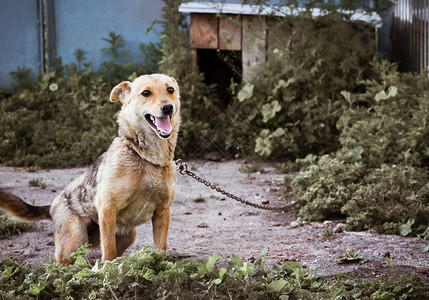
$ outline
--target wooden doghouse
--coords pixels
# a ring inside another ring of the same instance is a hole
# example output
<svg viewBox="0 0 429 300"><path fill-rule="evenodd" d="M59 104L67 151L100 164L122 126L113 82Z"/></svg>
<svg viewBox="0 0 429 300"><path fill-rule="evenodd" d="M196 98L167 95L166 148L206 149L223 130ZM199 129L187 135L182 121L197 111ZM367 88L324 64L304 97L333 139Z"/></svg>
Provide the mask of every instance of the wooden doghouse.
<svg viewBox="0 0 429 300"><path fill-rule="evenodd" d="M194 55L193 66L206 73L206 77L215 77L213 81L209 79L207 83L215 83L222 86L218 90L221 94L228 86L233 77L222 64L221 59L217 57L220 51L237 51L240 57L239 66L241 70L240 80L248 81L253 75L255 65L265 61L267 51L280 34L287 34L288 28L279 28L274 26L278 18L293 15L299 13L299 9L292 9L288 7L283 7L248 5L226 3L200 2L191 2L180 5L179 11L183 13L190 13L190 44L191 50ZM361 20L380 27L381 19L376 13L370 15L358 12L352 15L351 19ZM324 14L319 9L313 9L311 14L315 17ZM204 67L209 60L209 67ZM218 76L212 75L218 71Z"/></svg>
<svg viewBox="0 0 429 300"><path fill-rule="evenodd" d="M179 7L179 11L185 13L190 13L190 40L192 52L194 53L194 66L198 66L198 50L205 49L215 49L223 51L240 51L242 59L242 76L243 80L249 79L252 75L252 66L260 62L265 61L265 55L267 43L267 28L265 16L268 12L261 12L257 6L233 4L200 3L192 2L183 4Z"/></svg>

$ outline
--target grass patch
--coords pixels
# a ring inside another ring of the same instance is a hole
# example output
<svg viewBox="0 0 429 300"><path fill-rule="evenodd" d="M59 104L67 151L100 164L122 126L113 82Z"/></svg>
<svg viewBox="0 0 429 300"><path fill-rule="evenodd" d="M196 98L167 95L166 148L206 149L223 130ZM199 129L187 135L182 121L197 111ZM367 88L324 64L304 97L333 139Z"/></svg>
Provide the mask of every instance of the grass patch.
<svg viewBox="0 0 429 300"><path fill-rule="evenodd" d="M12 235L15 235L20 234L24 232L28 232L37 230L36 226L35 226L34 222L25 222L12 220L8 218L4 212L0 211L0 239L3 239L8 237Z"/></svg>
<svg viewBox="0 0 429 300"><path fill-rule="evenodd" d="M74 265L64 267L51 263L35 268L25 266L21 263L12 259L0 260L0 298L17 298L21 299L35 297L39 299L65 298L70 297L77 299L104 299L108 298L125 299L278 299L296 299L300 298L311 299L361 299L365 298L382 299L385 295L398 299L420 299L425 296L420 278L414 275L400 276L393 274L389 277L379 276L375 280L364 282L353 280L340 272L335 278L325 278L314 269L306 269L296 262L277 265L270 269L264 268L266 250L254 261L244 261L239 254L232 254L227 264L218 264L220 257L212 256L202 261L166 257L163 252L157 252L145 246L141 251L135 252L124 258L119 258L112 261L91 266L85 258L84 249L79 249L74 255L77 259Z"/></svg>
<svg viewBox="0 0 429 300"><path fill-rule="evenodd" d="M286 174L292 172L299 171L300 167L299 164L293 161L287 161L285 162L276 163L275 166L275 170L277 174Z"/></svg>
<svg viewBox="0 0 429 300"><path fill-rule="evenodd" d="M30 180L28 184L29 184L30 187L39 187L43 189L46 189L46 183L42 180L44 179L33 179L31 180Z"/></svg>
<svg viewBox="0 0 429 300"><path fill-rule="evenodd" d="M347 249L344 255L338 259L336 261L341 264L358 263L363 263L369 260L368 258L361 255L360 256L360 251L354 251L351 249Z"/></svg>
<svg viewBox="0 0 429 300"><path fill-rule="evenodd" d="M201 203L205 202L205 198L201 196L198 197L194 199L193 198L193 202L197 203Z"/></svg>
<svg viewBox="0 0 429 300"><path fill-rule="evenodd" d="M251 164L244 164L240 166L239 171L239 172L244 173L245 173L249 174L258 172L262 173L265 172L265 169L261 166L259 164L253 163Z"/></svg>
<svg viewBox="0 0 429 300"><path fill-rule="evenodd" d="M40 171L40 167L36 166L28 166L30 167L26 167L25 170L30 173L36 173L39 169Z"/></svg>

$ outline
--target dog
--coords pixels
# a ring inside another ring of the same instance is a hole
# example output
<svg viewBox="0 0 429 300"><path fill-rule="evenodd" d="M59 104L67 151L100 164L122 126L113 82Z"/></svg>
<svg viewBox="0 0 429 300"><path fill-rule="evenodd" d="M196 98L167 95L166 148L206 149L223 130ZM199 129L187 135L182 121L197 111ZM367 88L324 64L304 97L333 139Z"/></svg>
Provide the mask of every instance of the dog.
<svg viewBox="0 0 429 300"><path fill-rule="evenodd" d="M121 255L136 239L136 226L152 220L154 245L158 249L166 251L168 230L170 221L170 206L175 196L176 184L176 174L173 159L180 122L180 98L178 84L174 78L161 74L142 75L132 82L124 81L112 89L110 96L110 102L122 101L122 107L118 117L118 135L107 150L80 176L63 189L50 206L34 206L26 203L21 199L0 189L0 206L10 215L27 220L52 219L54 226L55 257L58 264L67 265L74 261L69 254L77 250L82 244L89 243L94 247L101 246L103 260L112 260Z"/></svg>

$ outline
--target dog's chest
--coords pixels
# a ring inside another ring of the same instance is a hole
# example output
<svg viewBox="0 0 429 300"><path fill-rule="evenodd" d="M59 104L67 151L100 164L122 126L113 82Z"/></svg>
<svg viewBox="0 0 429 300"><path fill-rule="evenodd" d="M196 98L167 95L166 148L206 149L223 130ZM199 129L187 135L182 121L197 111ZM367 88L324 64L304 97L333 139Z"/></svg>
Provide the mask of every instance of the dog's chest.
<svg viewBox="0 0 429 300"><path fill-rule="evenodd" d="M148 222L152 217L157 207L157 206L170 207L174 194L175 182L174 177L161 179L163 178L150 177L152 178L142 180L140 184L133 195L128 199L127 204L119 213L117 217L117 223L126 227L133 227Z"/></svg>
<svg viewBox="0 0 429 300"><path fill-rule="evenodd" d="M141 198L137 199L133 199L131 203L118 214L117 221L118 225L122 225L126 227L133 227L147 222L151 219L156 208L156 203L153 201L147 201L147 199Z"/></svg>

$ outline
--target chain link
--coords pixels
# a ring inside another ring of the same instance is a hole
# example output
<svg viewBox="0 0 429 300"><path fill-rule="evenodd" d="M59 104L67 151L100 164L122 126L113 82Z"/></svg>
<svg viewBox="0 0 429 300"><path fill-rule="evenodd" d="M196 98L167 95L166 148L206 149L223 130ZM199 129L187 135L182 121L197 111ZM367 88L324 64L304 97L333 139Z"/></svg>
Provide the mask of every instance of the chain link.
<svg viewBox="0 0 429 300"><path fill-rule="evenodd" d="M234 200L246 205L256 208L265 210L278 211L289 211L295 203L293 202L282 207L270 206L262 205L250 202L242 198L229 193L215 185L198 176L192 172L187 169L187 164L178 159L175 162L178 172L183 175L187 175L193 178L199 182L224 195Z"/></svg>

